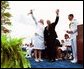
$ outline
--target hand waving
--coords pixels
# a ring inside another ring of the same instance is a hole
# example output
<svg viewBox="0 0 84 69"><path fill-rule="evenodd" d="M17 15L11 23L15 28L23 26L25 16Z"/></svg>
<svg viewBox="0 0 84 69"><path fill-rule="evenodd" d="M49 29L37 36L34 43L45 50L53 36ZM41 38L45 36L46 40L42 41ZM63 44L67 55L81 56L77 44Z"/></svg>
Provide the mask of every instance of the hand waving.
<svg viewBox="0 0 84 69"><path fill-rule="evenodd" d="M33 14L33 11L32 8L28 14L29 16L29 14Z"/></svg>
<svg viewBox="0 0 84 69"><path fill-rule="evenodd" d="M59 9L57 9L56 12L57 15L59 15Z"/></svg>

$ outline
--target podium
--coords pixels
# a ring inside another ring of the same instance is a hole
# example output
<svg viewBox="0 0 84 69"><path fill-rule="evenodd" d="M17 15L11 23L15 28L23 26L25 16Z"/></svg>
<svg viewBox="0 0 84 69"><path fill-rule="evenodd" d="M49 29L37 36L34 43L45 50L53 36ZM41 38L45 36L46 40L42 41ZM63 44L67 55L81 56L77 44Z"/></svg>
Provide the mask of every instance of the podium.
<svg viewBox="0 0 84 69"><path fill-rule="evenodd" d="M77 28L78 32L77 41L77 55L78 63L83 63L83 23L82 25L78 25Z"/></svg>

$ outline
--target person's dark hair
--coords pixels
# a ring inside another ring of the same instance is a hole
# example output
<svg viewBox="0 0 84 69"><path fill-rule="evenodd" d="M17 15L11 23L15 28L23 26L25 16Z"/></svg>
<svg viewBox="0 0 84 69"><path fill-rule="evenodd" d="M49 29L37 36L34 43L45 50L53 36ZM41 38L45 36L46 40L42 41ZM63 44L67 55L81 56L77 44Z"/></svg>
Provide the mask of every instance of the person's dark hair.
<svg viewBox="0 0 84 69"><path fill-rule="evenodd" d="M74 17L74 15L72 14L70 14L68 15Z"/></svg>
<svg viewBox="0 0 84 69"><path fill-rule="evenodd" d="M69 39L69 35L67 34L65 34L64 37L68 37Z"/></svg>

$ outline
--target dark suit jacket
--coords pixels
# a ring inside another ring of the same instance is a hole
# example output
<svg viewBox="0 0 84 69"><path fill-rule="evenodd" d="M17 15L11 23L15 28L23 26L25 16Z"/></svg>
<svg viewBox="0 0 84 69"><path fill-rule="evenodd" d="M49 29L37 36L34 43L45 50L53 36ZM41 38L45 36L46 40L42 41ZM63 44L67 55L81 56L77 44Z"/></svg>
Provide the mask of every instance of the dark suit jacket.
<svg viewBox="0 0 84 69"><path fill-rule="evenodd" d="M57 25L59 18L59 16L56 16L55 22L49 25L49 30L45 29L48 27L45 27L44 32L44 41L49 41L57 38L58 37L56 32L55 31L55 26Z"/></svg>

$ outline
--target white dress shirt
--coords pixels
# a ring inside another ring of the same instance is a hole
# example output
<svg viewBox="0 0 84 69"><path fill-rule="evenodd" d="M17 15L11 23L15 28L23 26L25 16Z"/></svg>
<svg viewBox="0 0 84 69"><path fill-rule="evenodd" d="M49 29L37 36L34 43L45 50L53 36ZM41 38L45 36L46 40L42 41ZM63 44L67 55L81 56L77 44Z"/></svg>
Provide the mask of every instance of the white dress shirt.
<svg viewBox="0 0 84 69"><path fill-rule="evenodd" d="M72 31L74 32L70 35L71 39L73 39L75 35L76 37L78 35L77 30L77 23L78 23L76 19L74 19L70 22L69 27L71 32Z"/></svg>

